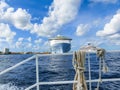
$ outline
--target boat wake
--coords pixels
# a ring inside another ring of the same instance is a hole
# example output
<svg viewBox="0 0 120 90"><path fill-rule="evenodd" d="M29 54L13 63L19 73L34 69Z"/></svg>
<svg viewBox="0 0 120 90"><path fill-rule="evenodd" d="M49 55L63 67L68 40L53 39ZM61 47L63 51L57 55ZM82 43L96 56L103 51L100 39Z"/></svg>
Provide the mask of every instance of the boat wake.
<svg viewBox="0 0 120 90"><path fill-rule="evenodd" d="M0 90L25 90L21 87L18 87L11 83L7 83L9 84L0 84Z"/></svg>

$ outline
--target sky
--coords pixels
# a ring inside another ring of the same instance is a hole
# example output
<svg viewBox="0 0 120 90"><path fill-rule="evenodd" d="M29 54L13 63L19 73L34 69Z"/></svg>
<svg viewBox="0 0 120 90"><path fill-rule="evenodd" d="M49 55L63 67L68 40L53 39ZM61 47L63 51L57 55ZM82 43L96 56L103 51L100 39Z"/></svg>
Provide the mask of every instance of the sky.
<svg viewBox="0 0 120 90"><path fill-rule="evenodd" d="M96 46L98 46L107 50L120 50L120 0L23 0L25 1L19 0L0 0L0 51L3 51L3 48L9 48L11 52L12 51L19 52L23 51L30 52L28 51L42 52L49 51L50 49L48 39L59 35L65 36L73 39L71 43L72 47L71 51L77 50L82 46L88 43L89 42Z"/></svg>

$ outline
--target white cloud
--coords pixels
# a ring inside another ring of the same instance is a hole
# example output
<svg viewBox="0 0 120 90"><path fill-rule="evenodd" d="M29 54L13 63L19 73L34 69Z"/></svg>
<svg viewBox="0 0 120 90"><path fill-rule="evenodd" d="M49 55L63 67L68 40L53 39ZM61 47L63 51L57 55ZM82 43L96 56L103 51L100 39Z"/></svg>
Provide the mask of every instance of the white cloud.
<svg viewBox="0 0 120 90"><path fill-rule="evenodd" d="M49 51L50 49L49 41L45 41L42 47L43 50L45 51Z"/></svg>
<svg viewBox="0 0 120 90"><path fill-rule="evenodd" d="M107 39L108 42L114 45L120 45L120 38L119 40L120 36L120 24L119 26L120 22L120 10L117 11L117 12L112 18L109 23L106 23L103 30L97 31L96 36L99 36Z"/></svg>
<svg viewBox="0 0 120 90"><path fill-rule="evenodd" d="M49 51L50 49L49 48L48 41L44 41L46 42L41 42L43 43L39 42L41 43L35 42L37 43L32 46L32 47L35 52L41 51L39 52ZM36 41L36 40L35 39L35 41ZM40 41L41 41L41 40L40 39Z"/></svg>
<svg viewBox="0 0 120 90"><path fill-rule="evenodd" d="M33 38L29 37L26 39L30 42L33 40L31 39Z"/></svg>
<svg viewBox="0 0 120 90"><path fill-rule="evenodd" d="M40 44L42 41L42 39L40 37L39 39L34 41L36 44Z"/></svg>
<svg viewBox="0 0 120 90"><path fill-rule="evenodd" d="M9 43L10 42L15 38L13 37L17 34L14 32L12 32L8 24L0 23L0 37L1 41L5 41Z"/></svg>
<svg viewBox="0 0 120 90"><path fill-rule="evenodd" d="M90 0L91 2L98 3L110 3L114 4L118 2L118 0Z"/></svg>
<svg viewBox="0 0 120 90"><path fill-rule="evenodd" d="M49 51L49 48L48 41L44 41L40 38L35 40L32 42L31 42L27 39L32 37L25 38L22 37L18 38L19 39L15 42L14 46L15 46L17 50L22 51L26 51L24 52L30 51L34 51L36 52L41 51L39 52L45 51Z"/></svg>
<svg viewBox="0 0 120 90"><path fill-rule="evenodd" d="M0 11L2 11L4 9L9 7L9 5L3 1L1 0L0 1Z"/></svg>
<svg viewBox="0 0 120 90"><path fill-rule="evenodd" d="M0 13L0 22L3 22L11 24L17 28L23 30L28 30L32 28L32 25L30 21L31 20L31 16L25 9L19 8L16 10L13 9L15 8L10 7L8 4L3 1L0 1L0 8L1 6Z"/></svg>
<svg viewBox="0 0 120 90"><path fill-rule="evenodd" d="M31 23L32 17L26 10L21 8L15 9L7 4L5 1L0 1L0 22L2 22L12 25L18 29L23 30L30 30L31 33L35 33L40 36L42 36L49 37L57 32L58 29L59 31L61 27L66 24L70 22L74 19L78 12L81 1L82 0L53 0L53 2L52 4L49 8L48 16L44 17L41 24L36 23L34 24Z"/></svg>
<svg viewBox="0 0 120 90"><path fill-rule="evenodd" d="M109 39L109 43L108 44L116 45L120 45L120 40L114 39Z"/></svg>
<svg viewBox="0 0 120 90"><path fill-rule="evenodd" d="M15 47L18 48L23 48L24 46L23 41L24 43L24 39L25 38L22 37L18 38L18 39L15 44Z"/></svg>
<svg viewBox="0 0 120 90"><path fill-rule="evenodd" d="M117 37L120 32L120 24L119 26L120 22L120 9L119 11L118 9L117 14L115 14L109 23L105 24L104 29L97 32L96 35L99 36L104 37L111 36L116 37L117 34Z"/></svg>
<svg viewBox="0 0 120 90"><path fill-rule="evenodd" d="M40 51L41 50L40 46L36 45L34 45L33 48L34 52Z"/></svg>
<svg viewBox="0 0 120 90"><path fill-rule="evenodd" d="M113 42L117 45L120 45L120 40L117 40Z"/></svg>
<svg viewBox="0 0 120 90"><path fill-rule="evenodd" d="M49 41L45 41L47 42L44 42L43 46L47 47L48 45L49 47Z"/></svg>
<svg viewBox="0 0 120 90"><path fill-rule="evenodd" d="M30 49L32 47L32 43L28 43L26 47L26 48Z"/></svg>
<svg viewBox="0 0 120 90"><path fill-rule="evenodd" d="M85 34L86 32L90 30L91 26L88 24L81 24L77 26L76 33L77 36L81 36Z"/></svg>
<svg viewBox="0 0 120 90"><path fill-rule="evenodd" d="M23 49L27 51L32 50L32 46L31 39L32 41L31 37L25 38L22 37L18 38L18 39L15 44L15 47L18 49Z"/></svg>
<svg viewBox="0 0 120 90"><path fill-rule="evenodd" d="M22 41L25 39L21 37L17 39L19 40L18 41L22 42Z"/></svg>
<svg viewBox="0 0 120 90"><path fill-rule="evenodd" d="M21 48L22 46L22 41L17 41L15 44L16 49L17 48Z"/></svg>
<svg viewBox="0 0 120 90"><path fill-rule="evenodd" d="M68 23L74 19L77 14L79 8L77 7L79 7L81 2L80 1L82 0L54 0L52 4L49 9L49 13L48 17L44 17L42 21L42 24L35 24L32 31L30 32L35 33L36 33L40 36L45 36L49 37L62 27L63 25Z"/></svg>
<svg viewBox="0 0 120 90"><path fill-rule="evenodd" d="M116 33L118 34L114 34L107 37L109 38L114 39L119 39L120 38L120 34Z"/></svg>
<svg viewBox="0 0 120 90"><path fill-rule="evenodd" d="M11 21L15 26L16 27L20 29L26 30L31 28L32 26L31 21L30 23L31 17L31 15L27 13L28 12L24 9L18 8L16 12L13 12L12 17L11 15L11 19L14 19Z"/></svg>

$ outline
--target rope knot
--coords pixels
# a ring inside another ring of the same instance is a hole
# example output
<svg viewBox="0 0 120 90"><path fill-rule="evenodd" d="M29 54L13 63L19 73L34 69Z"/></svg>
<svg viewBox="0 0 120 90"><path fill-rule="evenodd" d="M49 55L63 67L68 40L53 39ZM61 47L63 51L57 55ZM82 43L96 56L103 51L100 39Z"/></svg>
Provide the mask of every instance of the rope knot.
<svg viewBox="0 0 120 90"><path fill-rule="evenodd" d="M102 59L106 58L105 57L105 49L97 49L97 56Z"/></svg>
<svg viewBox="0 0 120 90"><path fill-rule="evenodd" d="M78 66L77 69L78 69L82 72L84 72L85 68L83 67Z"/></svg>

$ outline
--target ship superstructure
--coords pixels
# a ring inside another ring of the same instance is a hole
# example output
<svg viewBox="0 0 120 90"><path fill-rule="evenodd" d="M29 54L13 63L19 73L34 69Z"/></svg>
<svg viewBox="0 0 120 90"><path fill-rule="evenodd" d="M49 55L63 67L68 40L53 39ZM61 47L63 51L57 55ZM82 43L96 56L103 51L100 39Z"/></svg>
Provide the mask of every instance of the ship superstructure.
<svg viewBox="0 0 120 90"><path fill-rule="evenodd" d="M54 38L51 38L49 39L50 47L52 53L65 53L70 51L71 47L71 40L73 39L62 36L59 35Z"/></svg>

